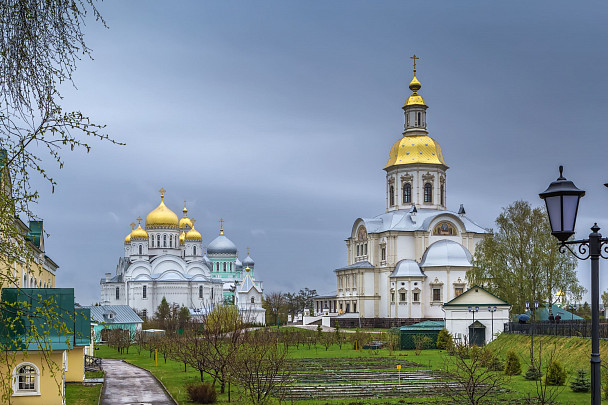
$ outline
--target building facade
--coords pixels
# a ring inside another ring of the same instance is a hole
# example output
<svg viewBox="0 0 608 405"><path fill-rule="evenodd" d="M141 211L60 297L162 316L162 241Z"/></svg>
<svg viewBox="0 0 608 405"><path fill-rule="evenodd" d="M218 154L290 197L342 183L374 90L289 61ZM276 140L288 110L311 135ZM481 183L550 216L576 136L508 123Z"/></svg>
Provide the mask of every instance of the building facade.
<svg viewBox="0 0 608 405"><path fill-rule="evenodd" d="M205 311L218 304L227 303L234 304L234 292L244 276L242 267L235 244L223 234L223 219L219 236L210 243L205 254L201 233L195 229L195 220L188 217L188 210L184 204L181 219L163 203L165 190L161 189L161 203L146 216L144 228L141 223L142 219L138 218L138 224L131 224L132 231L124 239L124 256L120 258L114 275L107 273L101 281L101 305L128 305L141 315L144 319L153 315L164 297L168 303L187 307L194 313ZM248 256L245 260L253 266L253 260ZM257 282L261 294L261 282Z"/></svg>
<svg viewBox="0 0 608 405"><path fill-rule="evenodd" d="M418 92L421 87L414 67L414 77L409 86L412 93L404 104L405 122L403 134L392 146L384 169L386 173L385 194L386 205L385 212L372 218L357 218L346 241L347 265L336 270L336 297L324 297L321 312L331 313L335 319L342 318L339 325L383 326L409 324L428 319L444 319L442 305L467 290L466 273L470 268L476 244L490 233L467 217L463 206L456 212L447 209L447 166L438 142L429 136L427 129L427 105Z"/></svg>

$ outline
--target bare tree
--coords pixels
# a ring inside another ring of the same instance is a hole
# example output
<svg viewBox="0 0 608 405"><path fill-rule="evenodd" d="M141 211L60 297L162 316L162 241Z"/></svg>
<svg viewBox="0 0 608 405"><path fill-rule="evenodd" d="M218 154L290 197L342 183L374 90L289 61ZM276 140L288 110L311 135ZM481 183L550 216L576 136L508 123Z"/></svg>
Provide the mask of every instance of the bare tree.
<svg viewBox="0 0 608 405"><path fill-rule="evenodd" d="M453 399L455 403L465 403L473 405L478 405L486 401L499 395L501 386L506 380L506 376L500 371L495 371L485 366L491 363L487 357L494 355L485 348L470 348L462 343L454 346L454 354L445 357L445 367L457 386L456 388L449 386L445 388L445 394Z"/></svg>
<svg viewBox="0 0 608 405"><path fill-rule="evenodd" d="M274 335L265 330L260 330L252 332L247 332L244 336L243 342L236 354L235 361L230 364L230 374L245 389L251 404L264 404L273 396L281 400L284 395L284 391L280 389L289 381L289 373L286 369L286 357L287 351L284 346L277 343Z"/></svg>

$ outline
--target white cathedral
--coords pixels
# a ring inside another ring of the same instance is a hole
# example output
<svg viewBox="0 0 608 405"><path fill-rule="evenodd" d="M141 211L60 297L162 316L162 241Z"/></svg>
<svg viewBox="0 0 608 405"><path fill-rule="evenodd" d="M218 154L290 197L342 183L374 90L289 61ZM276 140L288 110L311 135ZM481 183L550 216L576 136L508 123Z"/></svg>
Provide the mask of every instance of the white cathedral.
<svg viewBox="0 0 608 405"><path fill-rule="evenodd" d="M442 305L467 290L466 273L472 266L472 257L476 244L490 232L469 220L462 205L458 212L447 210L446 193L447 187L446 172L448 168L438 143L428 135L426 115L427 105L418 92L421 88L414 63L414 77L409 86L412 93L403 106L405 121L403 136L392 146L385 169L386 173L386 212L372 218L360 218L355 221L347 241L347 266L335 270L337 281L337 292L335 296L319 297L315 300L315 314L333 314L331 325L338 319L341 326L387 327L393 325L409 324L428 319L439 320L444 318Z"/></svg>
<svg viewBox="0 0 608 405"><path fill-rule="evenodd" d="M224 233L221 219L220 235L210 242L205 253L201 233L194 228L195 220L188 217L188 211L184 203L183 215L180 219L164 202L165 189L160 189L161 199L160 205L148 214L145 221L145 230L141 225L142 218L138 218L138 225L131 224L132 231L124 239L124 256L120 258L114 275L107 272L101 282L101 305L128 305L144 317L152 317L163 297L171 304L188 307L193 315L201 314L217 305L235 304L250 322L265 324L265 311L262 307L263 290L261 281L255 280L254 273L255 264L249 255L241 262L238 257L237 247Z"/></svg>

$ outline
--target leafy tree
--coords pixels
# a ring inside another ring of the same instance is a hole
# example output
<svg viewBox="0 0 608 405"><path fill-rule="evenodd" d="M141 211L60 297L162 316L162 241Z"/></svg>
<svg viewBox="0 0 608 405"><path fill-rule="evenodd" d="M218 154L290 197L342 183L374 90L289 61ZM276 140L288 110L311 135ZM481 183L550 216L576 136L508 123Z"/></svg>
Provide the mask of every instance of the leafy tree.
<svg viewBox="0 0 608 405"><path fill-rule="evenodd" d="M521 373L521 366L519 358L514 350L509 350L506 355L506 361L504 370L505 374L510 376L517 375Z"/></svg>
<svg viewBox="0 0 608 405"><path fill-rule="evenodd" d="M190 312L188 308L184 306L181 306L179 310L178 317L178 327L181 329L185 328L186 326L189 322L191 318Z"/></svg>
<svg viewBox="0 0 608 405"><path fill-rule="evenodd" d="M316 289L303 288L297 293L287 293L285 296L288 313L295 317L297 313L302 312L306 309L308 309L312 312L314 309L314 298L318 295Z"/></svg>
<svg viewBox="0 0 608 405"><path fill-rule="evenodd" d="M525 311L525 301L535 300L552 303L554 294L559 290L566 292L570 299L574 301L579 300L585 290L579 283L575 269L577 260L571 255L560 253L558 245L552 236L548 218L543 208L531 208L529 202L517 201L504 209L496 220L497 229L495 233L481 241L476 247L472 270L467 273L467 278L470 284L482 285L487 289L513 305L513 310L516 314Z"/></svg>
<svg viewBox="0 0 608 405"><path fill-rule="evenodd" d="M280 292L271 292L265 296L262 305L265 310L266 308L266 325L277 325L279 322L282 314L286 313L286 298L284 294Z"/></svg>

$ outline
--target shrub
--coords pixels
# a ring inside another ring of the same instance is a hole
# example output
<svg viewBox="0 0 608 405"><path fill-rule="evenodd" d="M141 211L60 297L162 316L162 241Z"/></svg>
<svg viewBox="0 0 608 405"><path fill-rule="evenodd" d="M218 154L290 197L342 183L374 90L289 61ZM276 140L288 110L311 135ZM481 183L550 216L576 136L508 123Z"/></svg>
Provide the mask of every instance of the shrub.
<svg viewBox="0 0 608 405"><path fill-rule="evenodd" d="M500 371L504 370L505 366L498 357L490 348L484 347L482 351L479 354L480 358L479 358L481 365L490 371Z"/></svg>
<svg viewBox="0 0 608 405"><path fill-rule="evenodd" d="M447 329L443 328L439 333L437 337L437 341L436 343L437 349L447 350L450 346L453 346L453 341L452 336Z"/></svg>
<svg viewBox="0 0 608 405"><path fill-rule="evenodd" d="M190 384L186 387L188 395L191 401L196 403L203 404L208 404L215 403L217 399L217 394L214 386L210 383L196 383L194 384Z"/></svg>
<svg viewBox="0 0 608 405"><path fill-rule="evenodd" d="M521 373L521 366L519 358L514 350L509 350L506 355L506 361L504 370L505 374L510 376L517 375Z"/></svg>
<svg viewBox="0 0 608 405"><path fill-rule="evenodd" d="M589 392L591 386L590 379L588 378L586 370L582 369L578 369L576 378L569 384L573 392Z"/></svg>
<svg viewBox="0 0 608 405"><path fill-rule="evenodd" d="M564 368L559 361L553 361L549 366L546 373L545 379L545 383L548 385L557 386L561 386L565 384L566 376L566 372Z"/></svg>
<svg viewBox="0 0 608 405"><path fill-rule="evenodd" d="M525 375L524 376L525 379L531 381L538 381L542 377L542 373L541 370L532 365L528 369Z"/></svg>
<svg viewBox="0 0 608 405"><path fill-rule="evenodd" d="M422 350L427 349L432 345L432 338L426 335L418 334L412 337L415 347L415 355L419 355Z"/></svg>

